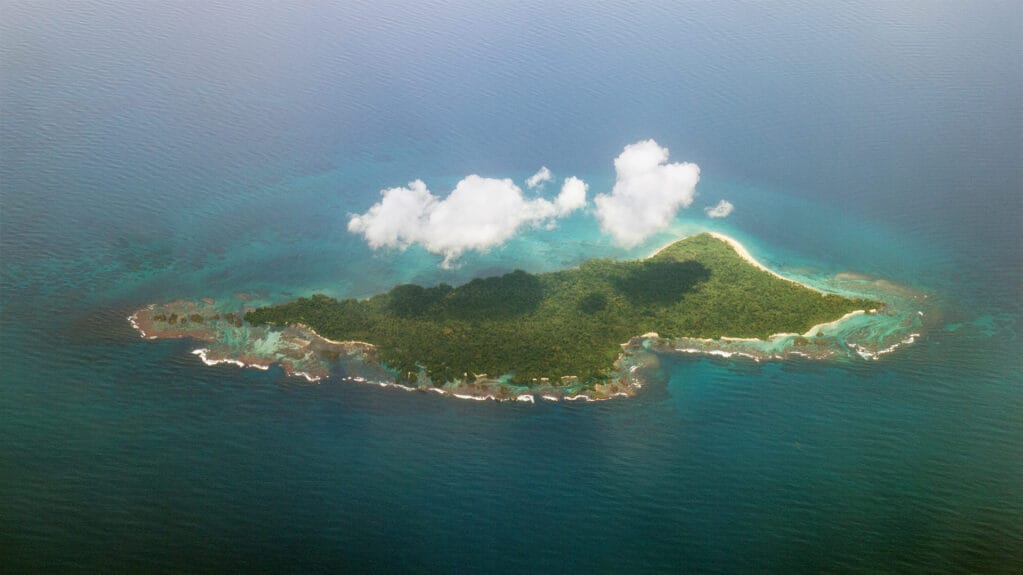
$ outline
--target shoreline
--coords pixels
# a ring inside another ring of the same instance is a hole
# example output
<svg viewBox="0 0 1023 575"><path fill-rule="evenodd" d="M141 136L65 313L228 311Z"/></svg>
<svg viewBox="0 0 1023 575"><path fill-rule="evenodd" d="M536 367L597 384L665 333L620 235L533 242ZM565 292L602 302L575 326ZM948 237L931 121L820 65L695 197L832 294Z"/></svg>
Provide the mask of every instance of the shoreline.
<svg viewBox="0 0 1023 575"><path fill-rule="evenodd" d="M820 330L833 328L842 322L853 317L869 313L869 310L854 310L847 313L838 319L814 325L809 328L808 331L802 334L791 332L784 332L772 334L768 336L767 341L783 337L803 337L805 338L814 337ZM727 338L739 341L738 338ZM755 337L749 340L758 341Z"/></svg>
<svg viewBox="0 0 1023 575"><path fill-rule="evenodd" d="M293 326L303 329L321 340L330 344L343 346L354 345L367 346L375 348L378 347L374 344L357 340L339 341L330 339L323 336L307 325L303 323L297 323Z"/></svg>
<svg viewBox="0 0 1023 575"><path fill-rule="evenodd" d="M733 237L716 231L702 231L695 234L675 239L662 246L644 258L644 260L652 258L679 241L705 233L715 238L728 244L737 254L742 259L759 270L767 272L776 278L786 281L825 295L828 293L821 289L784 276L764 265L755 258L742 243Z"/></svg>
<svg viewBox="0 0 1023 575"><path fill-rule="evenodd" d="M718 232L705 232L713 237L722 241L730 245L743 260L760 270L768 273L777 278L806 288L822 294L826 293L823 290L784 276L767 267L754 258L745 246L735 238Z"/></svg>
<svg viewBox="0 0 1023 575"><path fill-rule="evenodd" d="M528 385L512 385L499 379L485 378L471 382L459 380L436 386L421 382L409 385L396 381L375 381L353 376L341 377L342 381L349 381L422 392L431 391L459 399L506 401L529 403L544 401L603 401L621 397L633 397L642 386L625 372L615 371L616 375L605 381L566 387L542 384L532 388ZM775 352L768 355L730 348L729 343L756 342L768 343L785 338L809 338L832 328L853 317L878 311L861 309L852 311L836 319L811 326L804 334L783 332L771 334L766 339L723 336L716 340L706 340L707 347L675 347L670 351L714 357L747 357L758 362L764 359L783 359L787 355L812 357L796 349L791 349L780 355ZM275 349L264 358L258 354L250 357L243 353L236 358L210 358L208 347L191 351L207 366L230 364L241 368L252 367L265 371L275 363L282 367L286 375L302 377L312 384L318 382L328 375L328 365L312 369L313 373L304 372ZM325 345L339 347L348 353L360 348L371 353L378 349L376 345L365 341L339 341L324 337L306 324L296 323L282 327L283 331L294 329L286 338L301 341L301 349L314 351ZM765 266L754 258L741 242L723 233L705 231L708 235L729 245L744 262L777 278L824 295L828 292L783 276ZM186 328L161 336L146 330L146 312L152 314L156 304L151 304L130 315L127 319L143 340L183 337L198 337ZM857 343L846 343L843 347L864 359L875 359L901 345L913 342L921 334L913 332L907 339L885 349L872 352ZM639 342L662 339L656 332L634 336L621 345L623 349L613 365L617 366L636 350L629 348ZM645 258L650 259L676 243L692 236L686 236L671 241ZM199 340L221 337L215 332ZM712 347L714 341L726 344L723 348ZM679 340L699 341L681 336Z"/></svg>
<svg viewBox="0 0 1023 575"><path fill-rule="evenodd" d="M394 381L380 381L352 375L340 377L340 381L397 389L410 392L434 392L450 398L478 401L515 402L537 404L539 399L546 401L579 401L590 402L605 401L620 397L631 397L643 386L638 383L627 384L624 391L618 386L610 393L602 391L598 386L605 386L619 378L595 384L592 388L569 391L554 390L548 387L532 390L518 386L509 386L496 379L487 379L482 382L467 383L463 381L448 382L440 386L408 385ZM246 362L236 358L210 358L210 348L198 348L191 351L205 366L230 365L240 368L255 368L265 372L275 364L281 367L287 377L303 377L308 383L319 383L326 377L296 369L287 361L276 359L264 363L253 361ZM305 324L294 324L290 327L299 328L313 339L344 347L368 347L376 349L374 344L358 341L340 342L323 337ZM129 318L129 323L141 333L142 328Z"/></svg>

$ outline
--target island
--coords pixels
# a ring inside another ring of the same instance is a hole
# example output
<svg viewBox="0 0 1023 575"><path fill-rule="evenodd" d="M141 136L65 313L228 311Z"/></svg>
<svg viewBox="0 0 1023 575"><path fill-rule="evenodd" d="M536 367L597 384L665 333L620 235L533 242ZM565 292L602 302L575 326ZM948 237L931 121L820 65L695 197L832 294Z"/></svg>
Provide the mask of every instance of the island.
<svg viewBox="0 0 1023 575"><path fill-rule="evenodd" d="M591 259L570 270L535 274L517 270L500 276L476 279L458 287L445 284L429 287L407 284L367 299L336 299L323 295L299 298L291 302L224 312L212 299L188 300L150 306L131 315L130 322L148 339L191 337L210 344L195 351L207 364L229 363L266 369L274 363L313 382L335 373L346 379L473 398L518 399L596 399L633 395L642 384L636 376L647 352L677 351L729 357L737 353L756 360L794 355L812 358L830 357L840 350L869 354L867 345L836 340L829 332L854 316L884 315L887 302L820 291L774 273L757 263L739 243L720 234L705 233L672 242L646 259L631 261Z"/></svg>

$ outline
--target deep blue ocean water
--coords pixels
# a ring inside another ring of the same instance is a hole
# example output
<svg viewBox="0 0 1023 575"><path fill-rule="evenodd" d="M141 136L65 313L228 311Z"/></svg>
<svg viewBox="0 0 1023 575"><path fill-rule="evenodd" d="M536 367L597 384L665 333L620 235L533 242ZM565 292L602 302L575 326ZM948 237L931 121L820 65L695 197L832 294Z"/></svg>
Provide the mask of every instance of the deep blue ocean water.
<svg viewBox="0 0 1023 575"><path fill-rule="evenodd" d="M1023 570L1023 98L1023 11L1018 3L769 3L761 5L505 2L348 3L329 7L91 1L58 5L6 1L0 7L0 563L8 571L672 572L1016 572ZM154 301L254 292L276 300L317 292L362 298L400 282L455 283L516 268L539 272L574 265L589 257L634 257L692 229L717 229L739 237L765 264L795 274L867 273L921 290L937 301L942 318L921 340L875 362L753 362L691 357L662 357L663 379L633 399L592 404L472 402L328 380L317 386L271 371L202 366L188 341L143 342L124 320L131 311ZM588 180L593 194L611 189L614 158L625 145L649 137L703 168L697 199L669 231L630 251L601 235L591 214L576 214L552 230L531 229L486 254L469 253L450 271L422 248L374 252L346 229L348 214L365 212L383 189L421 178L439 193L468 173L523 180L540 166ZM730 218L711 222L702 211L724 197L737 206Z"/></svg>

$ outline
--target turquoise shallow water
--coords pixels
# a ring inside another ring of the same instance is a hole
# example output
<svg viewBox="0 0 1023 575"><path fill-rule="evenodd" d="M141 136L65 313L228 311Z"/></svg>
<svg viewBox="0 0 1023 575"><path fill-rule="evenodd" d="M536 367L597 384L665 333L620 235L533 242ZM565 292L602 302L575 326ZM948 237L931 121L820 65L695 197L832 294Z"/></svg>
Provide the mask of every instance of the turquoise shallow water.
<svg viewBox="0 0 1023 575"><path fill-rule="evenodd" d="M5 5L0 24L0 432L0 556L10 571L354 570L400 571L1017 572L1022 560L1023 356L1021 352L1023 135L1020 9L1011 5L864 4L823 8L812 5L592 7L528 2L494 6L362 4L303 10L89 2L56 11L43 5ZM124 319L140 305L182 297L229 298L241 290L272 301L318 292L361 298L400 282L456 283L517 268L540 272L574 265L589 257L641 257L676 236L703 228L735 235L767 266L801 279L851 272L882 277L927 293L940 317L922 339L875 362L748 361L682 356L661 357L662 380L628 401L523 405L465 401L334 381L313 385L281 373L201 365L187 341L142 342ZM347 214L366 211L381 189L422 177L437 192L473 172L521 181L543 164L605 192L614 180L612 161L625 144L650 136L704 170L696 201L668 231L631 250L618 249L583 212L445 270L423 249L375 252L346 230ZM724 197L737 206L731 217L711 221L701 211Z"/></svg>

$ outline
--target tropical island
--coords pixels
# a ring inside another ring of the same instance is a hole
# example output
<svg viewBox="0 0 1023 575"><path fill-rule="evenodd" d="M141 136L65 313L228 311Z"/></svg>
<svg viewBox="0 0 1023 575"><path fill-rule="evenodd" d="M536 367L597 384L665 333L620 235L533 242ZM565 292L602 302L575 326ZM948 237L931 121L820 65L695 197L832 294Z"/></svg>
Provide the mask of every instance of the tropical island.
<svg viewBox="0 0 1023 575"><path fill-rule="evenodd" d="M571 270L534 274L519 270L500 276L473 280L461 286L398 285L388 292L362 300L313 295L282 304L245 309L237 313L212 314L210 305L188 301L152 306L133 315L131 321L148 338L191 337L222 345L220 351L196 350L206 363L231 363L261 367L277 363L312 380L331 374L327 364L346 358L380 367L374 377L389 376L395 384L410 389L443 389L476 397L515 397L523 391L567 397L568 392L594 397L634 393L623 359L643 340L661 342L661 348L689 352L671 341L704 342L707 351L737 342L766 342L785 337L790 348L807 357L827 357L834 351L821 328L854 315L873 314L885 305L878 301L822 292L772 273L752 259L742 246L727 237L706 233L673 242L647 259L632 261L592 259Z"/></svg>
<svg viewBox="0 0 1023 575"><path fill-rule="evenodd" d="M304 324L327 339L369 342L378 348L381 360L407 382L416 380L421 368L434 383L476 378L477 374L510 374L512 382L522 384L571 376L587 381L608 379L623 342L651 331L666 337L719 338L723 336L766 339L776 333L803 333L815 325L831 321L853 311L878 308L880 303L821 293L752 266L724 241L705 234L674 242L648 259L636 261L588 260L576 269L538 274L517 270L501 276L473 280L456 288L446 284L428 288L407 284L366 300L337 300L320 295L246 313L245 320L256 325Z"/></svg>

